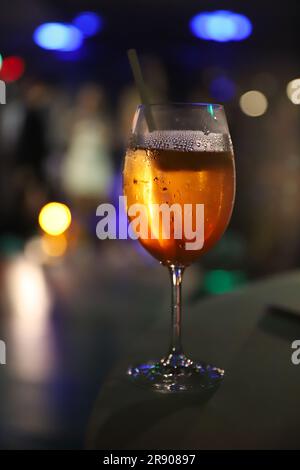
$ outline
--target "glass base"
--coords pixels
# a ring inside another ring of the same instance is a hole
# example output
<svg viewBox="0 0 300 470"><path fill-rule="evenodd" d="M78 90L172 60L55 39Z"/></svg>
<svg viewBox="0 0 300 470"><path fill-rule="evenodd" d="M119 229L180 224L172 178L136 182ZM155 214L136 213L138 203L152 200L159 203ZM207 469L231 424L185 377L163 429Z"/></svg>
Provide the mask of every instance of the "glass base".
<svg viewBox="0 0 300 470"><path fill-rule="evenodd" d="M197 363L189 359L183 354L172 354L158 362L152 361L134 367L130 367L127 372L131 379L138 385L163 393L190 392L197 392L209 390L218 387L224 376L224 370L207 364Z"/></svg>

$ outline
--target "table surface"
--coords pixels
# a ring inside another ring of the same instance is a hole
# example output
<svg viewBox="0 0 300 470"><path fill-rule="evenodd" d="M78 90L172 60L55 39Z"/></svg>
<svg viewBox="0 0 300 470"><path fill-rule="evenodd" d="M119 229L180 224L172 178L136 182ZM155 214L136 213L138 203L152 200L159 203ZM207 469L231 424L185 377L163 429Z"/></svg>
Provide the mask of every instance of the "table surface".
<svg viewBox="0 0 300 470"><path fill-rule="evenodd" d="M300 421L300 367L291 363L291 341L300 338L300 272L291 272L250 284L232 293L195 301L194 293L201 283L201 273L196 265L188 269L184 279L184 296L183 341L186 352L194 358L225 368L226 376L220 388L211 395L163 395L138 388L126 379L125 372L130 363L163 357L169 340L169 285L167 272L157 264L122 246L118 240L115 248L94 253L87 250L47 268L35 265L20 255L0 264L1 284L0 339L5 340L7 348L7 365L0 365L0 448L61 448L138 449L299 448L298 426Z"/></svg>
<svg viewBox="0 0 300 470"><path fill-rule="evenodd" d="M223 384L211 396L183 394L178 396L161 394L138 388L123 377L126 366L138 357L142 360L162 356L161 346L167 335L167 325L161 321L147 331L134 338L131 353L120 359L107 380L97 400L90 422L87 442L90 448L108 449L300 449L300 440L298 430L300 419L300 367L291 363L291 342L300 338L300 272L293 272L255 283L234 293L201 301L189 308L184 317L184 334L186 351L193 357L225 368L226 374Z"/></svg>

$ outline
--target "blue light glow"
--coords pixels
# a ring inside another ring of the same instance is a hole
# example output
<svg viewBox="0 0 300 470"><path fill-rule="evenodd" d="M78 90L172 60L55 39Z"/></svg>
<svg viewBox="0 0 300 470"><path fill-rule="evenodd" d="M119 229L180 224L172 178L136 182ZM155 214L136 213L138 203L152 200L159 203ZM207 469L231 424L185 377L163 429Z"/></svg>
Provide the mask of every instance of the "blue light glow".
<svg viewBox="0 0 300 470"><path fill-rule="evenodd" d="M220 76L215 78L211 81L210 86L210 88L209 86L211 96L215 99L222 102L226 102L232 99L234 96L236 92L236 88L235 84L232 80L225 76Z"/></svg>
<svg viewBox="0 0 300 470"><path fill-rule="evenodd" d="M65 51L65 52L78 50L82 44L83 40L83 36L80 30L73 25L58 23L46 23L41 25L34 31L33 38L35 43L40 47L44 49L51 50Z"/></svg>
<svg viewBox="0 0 300 470"><path fill-rule="evenodd" d="M190 22L190 27L191 31L196 37L207 40L211 40L219 42L236 41L244 40L252 34L252 25L250 21L246 16L228 11L222 10L216 10L218 11L199 13L193 17Z"/></svg>
<svg viewBox="0 0 300 470"><path fill-rule="evenodd" d="M93 12L83 12L78 15L77 15L73 21L73 24L82 32L84 36L92 36L98 32L102 29L102 21L101 17L97 14Z"/></svg>

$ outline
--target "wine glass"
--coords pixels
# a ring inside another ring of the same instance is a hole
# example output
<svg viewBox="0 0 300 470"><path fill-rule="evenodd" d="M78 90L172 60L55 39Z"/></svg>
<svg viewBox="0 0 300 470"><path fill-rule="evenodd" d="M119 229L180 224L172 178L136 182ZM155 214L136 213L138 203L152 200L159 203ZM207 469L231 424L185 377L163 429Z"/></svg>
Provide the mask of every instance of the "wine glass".
<svg viewBox="0 0 300 470"><path fill-rule="evenodd" d="M147 233L139 234L139 240L146 250L169 269L172 289L172 319L171 342L168 354L163 359L129 367L128 374L136 383L165 393L203 390L217 386L223 378L224 369L192 360L184 354L181 342L181 290L182 278L185 268L214 246L224 233L231 216L235 193L235 170L233 149L223 106L218 104L192 103L188 104L167 104L139 105L136 111L124 163L123 178L124 194L127 199L127 213L130 223L134 220L129 208L137 203L146 208L148 229ZM171 208L173 204L182 209L181 215L175 217L175 212L170 211L169 230L164 227L160 217L154 216L153 207L161 205L166 208ZM182 229L183 225L195 228L198 207L204 208L202 214L202 228L197 226L193 233L200 243L187 243L191 240ZM188 206L190 220L184 219L184 210Z"/></svg>

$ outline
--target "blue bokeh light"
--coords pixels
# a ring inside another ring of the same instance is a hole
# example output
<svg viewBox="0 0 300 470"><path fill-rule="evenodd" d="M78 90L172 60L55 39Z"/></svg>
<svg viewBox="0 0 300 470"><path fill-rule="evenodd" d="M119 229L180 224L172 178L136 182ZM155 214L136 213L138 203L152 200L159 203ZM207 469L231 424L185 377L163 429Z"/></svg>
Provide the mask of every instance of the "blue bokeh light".
<svg viewBox="0 0 300 470"><path fill-rule="evenodd" d="M234 82L229 78L225 76L218 76L211 81L209 89L210 89L210 93L213 98L221 102L225 102L229 101L235 96L236 92L236 87Z"/></svg>
<svg viewBox="0 0 300 470"><path fill-rule="evenodd" d="M190 22L190 27L191 31L196 37L207 40L211 40L220 42L235 41L243 40L250 36L252 32L252 25L250 20L245 15L239 14L224 10L216 10L218 11L199 13L193 17Z"/></svg>
<svg viewBox="0 0 300 470"><path fill-rule="evenodd" d="M73 24L82 32L84 36L92 36L94 35L102 29L102 23L103 25L102 19L99 15L93 12L82 12L75 17L73 21Z"/></svg>
<svg viewBox="0 0 300 470"><path fill-rule="evenodd" d="M79 29L72 25L61 23L54 23L45 23L41 25L34 31L33 38L35 43L40 47L44 49L51 50L63 51L67 52L70 51L74 51L80 48L82 44L83 40L83 35Z"/></svg>

